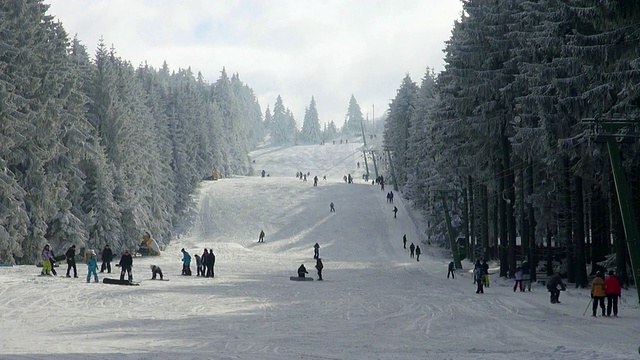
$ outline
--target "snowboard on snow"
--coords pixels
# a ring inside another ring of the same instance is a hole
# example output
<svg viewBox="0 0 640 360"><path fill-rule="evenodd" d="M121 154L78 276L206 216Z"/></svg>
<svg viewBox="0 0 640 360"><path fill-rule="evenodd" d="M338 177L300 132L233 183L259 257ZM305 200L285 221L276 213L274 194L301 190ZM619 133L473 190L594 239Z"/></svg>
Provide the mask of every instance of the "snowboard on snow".
<svg viewBox="0 0 640 360"><path fill-rule="evenodd" d="M157 281L169 281L169 279L161 279L157 278L155 279L150 279L148 280Z"/></svg>
<svg viewBox="0 0 640 360"><path fill-rule="evenodd" d="M104 284L126 285L136 286L140 284L138 283L127 280L124 280L108 278L104 278L103 281Z"/></svg>
<svg viewBox="0 0 640 360"><path fill-rule="evenodd" d="M290 280L295 281L313 281L314 279L310 277L302 277L292 276L291 275Z"/></svg>

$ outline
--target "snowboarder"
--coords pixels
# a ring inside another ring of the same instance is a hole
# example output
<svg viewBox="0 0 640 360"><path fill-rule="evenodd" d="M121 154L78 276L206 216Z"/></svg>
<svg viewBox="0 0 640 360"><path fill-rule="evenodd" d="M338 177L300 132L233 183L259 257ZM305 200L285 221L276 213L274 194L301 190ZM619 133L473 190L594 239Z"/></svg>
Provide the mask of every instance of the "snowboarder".
<svg viewBox="0 0 640 360"><path fill-rule="evenodd" d="M65 254L66 259L68 267L66 273L66 277L69 278L70 276L70 270L73 269L74 274L74 278L77 278L77 271L75 259L75 254L76 246L72 245L67 251Z"/></svg>
<svg viewBox="0 0 640 360"><path fill-rule="evenodd" d="M553 304L560 303L559 298L560 290L565 291L566 287L561 278L560 274L556 272L549 280L547 284L547 288L550 293L550 302ZM557 287L560 286L560 289Z"/></svg>
<svg viewBox="0 0 640 360"><path fill-rule="evenodd" d="M128 275L128 280L131 281L133 280L132 273L132 268L133 260L131 255L128 250L125 250L125 251L120 260L119 265L121 269L121 271L120 280L124 280L125 273L129 274Z"/></svg>
<svg viewBox="0 0 640 360"><path fill-rule="evenodd" d="M333 202L331 202L330 205L330 212L335 212L335 207Z"/></svg>
<svg viewBox="0 0 640 360"><path fill-rule="evenodd" d="M305 267L304 264L300 264L302 265L298 268L298 277L304 278L305 276L308 272Z"/></svg>
<svg viewBox="0 0 640 360"><path fill-rule="evenodd" d="M190 268L190 264L191 258L190 254L183 248L182 247L181 251L183 255L183 260L182 258L183 264L182 275L189 276L193 275L192 274Z"/></svg>
<svg viewBox="0 0 640 360"><path fill-rule="evenodd" d="M51 274L52 268L52 263L53 255L49 244L46 244L43 249L41 253L41 256L43 268L42 273L44 275L53 275Z"/></svg>
<svg viewBox="0 0 640 360"><path fill-rule="evenodd" d="M103 273L106 269L108 273L111 273L111 264L110 264L113 259L113 253L108 244L103 248L101 255L102 261L101 269L100 272Z"/></svg>
<svg viewBox="0 0 640 360"><path fill-rule="evenodd" d="M607 316L611 316L612 311L613 309L613 316L617 318L618 308L618 299L621 295L621 285L619 281L612 270L609 271L607 279L604 281L605 287L605 291L607 299Z"/></svg>
<svg viewBox="0 0 640 360"><path fill-rule="evenodd" d="M396 206L395 205L393 210L394 216L394 218L397 218L397 214L398 210Z"/></svg>
<svg viewBox="0 0 640 360"><path fill-rule="evenodd" d="M262 243L264 242L264 238L265 234L263 230L262 229L259 235L259 241L257 242Z"/></svg>
<svg viewBox="0 0 640 360"><path fill-rule="evenodd" d="M403 245L404 249L406 249L406 245L407 241L406 234L404 234L403 237Z"/></svg>
<svg viewBox="0 0 640 360"><path fill-rule="evenodd" d="M523 281L523 276L522 267L516 267L515 274L514 273L515 281L513 291L516 292L516 290L519 286L520 292L524 292Z"/></svg>
<svg viewBox="0 0 640 360"><path fill-rule="evenodd" d="M197 276L204 276L204 268L201 256L197 254L194 256L196 260L197 272Z"/></svg>
<svg viewBox="0 0 640 360"><path fill-rule="evenodd" d="M595 277L592 282L591 293L591 298L593 299L592 316L596 318L597 309L599 304L602 310L602 316L606 316L605 308L604 299L606 295L604 277L602 271L597 271Z"/></svg>
<svg viewBox="0 0 640 360"><path fill-rule="evenodd" d="M451 261L448 266L448 269L447 278L449 278L450 274L452 278L455 279L455 265L454 261Z"/></svg>
<svg viewBox="0 0 640 360"><path fill-rule="evenodd" d="M482 293L483 294L484 292L483 287L484 269L482 265L478 259L475 264L474 271L474 279L477 286L476 294Z"/></svg>
<svg viewBox="0 0 640 360"><path fill-rule="evenodd" d="M321 258L317 258L316 264L315 266L317 270L318 276L318 280L321 281L323 280L322 275L323 264L321 260Z"/></svg>
<svg viewBox="0 0 640 360"><path fill-rule="evenodd" d="M419 257L421 253L421 250L419 246L420 245L416 246L415 251L417 261L419 262Z"/></svg>
<svg viewBox="0 0 640 360"><path fill-rule="evenodd" d="M91 277L92 274L96 283L99 282L99 281L97 273L97 267L98 267L97 263L96 254L94 250L91 250L91 253L88 260L87 261L88 271L86 281L89 284Z"/></svg>
<svg viewBox="0 0 640 360"><path fill-rule="evenodd" d="M314 248L314 257L312 258L317 259L319 258L319 249L320 247L318 243L315 243Z"/></svg>
<svg viewBox="0 0 640 360"><path fill-rule="evenodd" d="M155 265L150 265L150 268L152 272L152 280L156 280L156 276L159 276L161 281L162 279L163 281L163 275L162 271L160 267Z"/></svg>
<svg viewBox="0 0 640 360"><path fill-rule="evenodd" d="M214 254L212 249L209 249L209 253L207 257L207 272L206 277L209 277L214 278L215 273L214 269L215 263L215 254Z"/></svg>
<svg viewBox="0 0 640 360"><path fill-rule="evenodd" d="M415 249L415 245L412 243L411 243L409 248L410 250L410 258L414 258Z"/></svg>

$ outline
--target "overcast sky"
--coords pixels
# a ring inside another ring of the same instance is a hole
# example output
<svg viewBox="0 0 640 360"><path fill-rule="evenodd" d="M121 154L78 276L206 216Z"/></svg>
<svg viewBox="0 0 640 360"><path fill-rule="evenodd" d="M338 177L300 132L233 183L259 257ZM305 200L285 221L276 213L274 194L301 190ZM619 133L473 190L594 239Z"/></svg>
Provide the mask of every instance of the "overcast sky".
<svg viewBox="0 0 640 360"><path fill-rule="evenodd" d="M314 95L321 123L334 121L339 128L343 125L350 97L354 95L365 116L378 118L387 108L406 73L418 84L429 66L439 73L444 67L442 51L450 35L454 20L459 18L462 6L459 0L389 0L385 1L345 0L180 0L45 0L50 6L49 12L61 22L71 38L76 34L92 55L101 36L109 48L113 46L119 56L136 66L145 62L158 69L166 60L171 70L190 67L196 74L199 70L208 82L215 83L224 67L229 75L238 73L242 81L254 90L263 111L269 106L272 110L277 96L281 95L285 106L291 110L301 126L305 110Z"/></svg>

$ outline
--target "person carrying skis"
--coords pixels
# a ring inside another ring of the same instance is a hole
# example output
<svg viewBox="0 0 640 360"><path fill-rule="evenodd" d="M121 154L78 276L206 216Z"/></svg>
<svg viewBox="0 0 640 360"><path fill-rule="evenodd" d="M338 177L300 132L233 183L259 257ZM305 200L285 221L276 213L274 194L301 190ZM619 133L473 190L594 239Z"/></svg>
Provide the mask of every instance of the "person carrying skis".
<svg viewBox="0 0 640 360"><path fill-rule="evenodd" d="M97 267L98 267L97 263L96 254L94 250L91 250L91 253L88 260L87 261L88 271L86 281L89 284L91 277L92 274L96 283L99 282L99 281L97 273Z"/></svg>
<svg viewBox="0 0 640 360"><path fill-rule="evenodd" d="M132 273L132 269L133 259L131 255L128 250L125 250L125 251L120 260L119 265L121 269L121 271L120 280L124 280L125 273L129 274L128 275L128 280L131 281L133 280Z"/></svg>
<svg viewBox="0 0 640 360"><path fill-rule="evenodd" d="M315 243L314 248L314 257L312 258L317 259L319 258L319 249L320 247L318 243Z"/></svg>
<svg viewBox="0 0 640 360"><path fill-rule="evenodd" d="M593 298L592 315L595 318L599 304L602 310L602 316L606 316L605 308L604 299L606 295L605 288L605 284L602 271L597 271L595 277L592 282L591 295L592 300Z"/></svg>
<svg viewBox="0 0 640 360"><path fill-rule="evenodd" d="M322 275L323 264L321 260L321 258L317 258L316 264L315 266L317 270L318 278L319 281L321 281L323 280Z"/></svg>
<svg viewBox="0 0 640 360"><path fill-rule="evenodd" d="M609 271L607 279L604 281L605 285L605 291L607 299L607 316L611 316L612 311L613 309L613 316L617 318L618 310L618 299L621 295L621 285L619 281L615 275L613 270Z"/></svg>
<svg viewBox="0 0 640 360"><path fill-rule="evenodd" d="M182 275L189 276L193 275L192 274L190 268L190 264L191 258L190 254L183 248L182 247L181 251L183 255L183 260L182 258L183 264Z"/></svg>
<svg viewBox="0 0 640 360"><path fill-rule="evenodd" d="M111 264L110 264L113 259L113 253L111 249L108 244L104 246L104 247L101 254L102 262L101 268L100 272L103 273L106 269L108 273L111 273Z"/></svg>
<svg viewBox="0 0 640 360"><path fill-rule="evenodd" d="M421 253L421 250L418 244L415 249L416 259L419 263L419 257Z"/></svg>
<svg viewBox="0 0 640 360"><path fill-rule="evenodd" d="M41 253L41 257L42 261L43 269L42 271L43 275L53 275L51 274L52 268L52 263L53 255L49 244L46 244L43 249Z"/></svg>
<svg viewBox="0 0 640 360"><path fill-rule="evenodd" d="M304 264L300 264L302 265L298 268L298 277L304 278L305 276L308 272L305 267Z"/></svg>
<svg viewBox="0 0 640 360"><path fill-rule="evenodd" d="M550 293L550 302L553 304L560 303L559 299L560 291L566 291L566 286L562 281L561 277L559 273L555 273L549 280L547 284L547 288ZM557 287L560 286L560 289Z"/></svg>
<svg viewBox="0 0 640 360"><path fill-rule="evenodd" d="M455 279L455 265L454 261L451 261L448 266L448 269L447 278L449 278L450 274L452 278Z"/></svg>
<svg viewBox="0 0 640 360"><path fill-rule="evenodd" d="M263 230L262 229L259 235L259 241L257 242L261 243L261 242L263 243L264 242L264 238L265 234Z"/></svg>
<svg viewBox="0 0 640 360"><path fill-rule="evenodd" d="M77 273L77 271L75 259L75 254L76 246L72 245L67 251L65 254L66 259L68 266L66 273L66 277L69 278L70 276L70 270L73 269L74 274L74 278L78 278Z"/></svg>
<svg viewBox="0 0 640 360"><path fill-rule="evenodd" d="M160 267L155 265L150 265L150 268L152 272L152 280L156 280L156 276L159 276L161 281L162 279L163 281L163 275L162 271Z"/></svg>
<svg viewBox="0 0 640 360"><path fill-rule="evenodd" d="M412 243L411 243L409 248L410 250L410 258L414 258L415 249L415 245Z"/></svg>

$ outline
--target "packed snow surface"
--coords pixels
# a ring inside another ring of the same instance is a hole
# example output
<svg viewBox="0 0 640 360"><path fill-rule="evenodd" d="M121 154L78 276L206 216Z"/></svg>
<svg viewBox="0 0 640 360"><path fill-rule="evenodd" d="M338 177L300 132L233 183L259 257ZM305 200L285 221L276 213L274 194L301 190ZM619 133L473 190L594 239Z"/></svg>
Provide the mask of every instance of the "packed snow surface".
<svg viewBox="0 0 640 360"><path fill-rule="evenodd" d="M443 248L427 244L419 218L396 190L393 204L387 203L386 194L392 187L384 189L363 181L364 162L359 149L362 143L335 144L263 148L251 153L257 176L232 178L203 182L196 197L197 205L188 231L169 245L160 257L134 257L133 274L140 287L86 283L86 264L78 263L79 279L64 278L65 263L58 268L58 277L39 277L40 269L34 266L0 267L0 359L367 359L638 359L640 316L635 289L623 290L619 318L590 317L589 290L570 287L560 295L561 304L550 304L547 290L535 283L531 292L513 292L513 280L497 278L497 265L492 263L492 285L476 295L468 261L452 280L445 277L450 256ZM181 247L194 255L210 247L216 255L215 278L205 278L195 276L181 276ZM289 281L303 262L312 277L316 278L313 244L320 244L324 281ZM402 234L424 250L419 262L411 258L402 245ZM150 264L160 265L168 281L151 281ZM297 171L311 174L306 182L295 177ZM344 183L342 176L353 174L354 184ZM266 233L264 243L256 242L261 229ZM336 212L329 212L329 202L335 202ZM393 205L399 208L397 219L392 216ZM320 177L318 187L313 187L313 176ZM269 177L258 176L263 168ZM120 274L98 274L115 278Z"/></svg>

